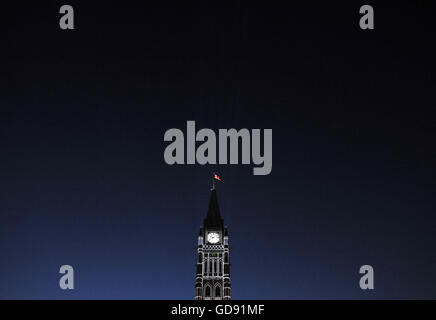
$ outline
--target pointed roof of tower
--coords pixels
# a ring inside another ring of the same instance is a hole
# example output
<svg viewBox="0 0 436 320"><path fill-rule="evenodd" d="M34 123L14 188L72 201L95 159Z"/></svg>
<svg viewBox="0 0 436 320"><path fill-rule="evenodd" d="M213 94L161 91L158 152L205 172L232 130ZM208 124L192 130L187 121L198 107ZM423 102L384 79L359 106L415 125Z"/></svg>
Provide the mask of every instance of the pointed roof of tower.
<svg viewBox="0 0 436 320"><path fill-rule="evenodd" d="M223 226L223 219L221 218L219 205L215 188L212 188L211 193L208 210L206 218L204 222L205 229L207 227L217 227L222 228Z"/></svg>

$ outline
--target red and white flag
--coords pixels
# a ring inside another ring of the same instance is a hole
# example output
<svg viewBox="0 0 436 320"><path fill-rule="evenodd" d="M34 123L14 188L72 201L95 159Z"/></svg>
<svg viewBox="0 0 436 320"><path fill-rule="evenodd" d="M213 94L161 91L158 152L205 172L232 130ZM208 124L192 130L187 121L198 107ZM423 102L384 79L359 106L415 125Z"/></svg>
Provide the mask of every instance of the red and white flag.
<svg viewBox="0 0 436 320"><path fill-rule="evenodd" d="M223 182L219 176L214 173L214 174L213 178L222 182Z"/></svg>

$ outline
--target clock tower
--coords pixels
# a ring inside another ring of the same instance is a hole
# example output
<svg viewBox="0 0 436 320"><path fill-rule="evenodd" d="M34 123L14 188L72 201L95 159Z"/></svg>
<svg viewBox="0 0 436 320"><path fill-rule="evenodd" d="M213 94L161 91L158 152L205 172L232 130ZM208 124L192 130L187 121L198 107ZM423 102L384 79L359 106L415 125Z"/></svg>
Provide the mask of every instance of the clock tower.
<svg viewBox="0 0 436 320"><path fill-rule="evenodd" d="M228 231L221 217L217 197L216 189L212 187L211 192L208 210L203 226L200 230L198 238L196 274L195 293L195 300L227 300L231 299L230 273L229 252L229 238Z"/></svg>

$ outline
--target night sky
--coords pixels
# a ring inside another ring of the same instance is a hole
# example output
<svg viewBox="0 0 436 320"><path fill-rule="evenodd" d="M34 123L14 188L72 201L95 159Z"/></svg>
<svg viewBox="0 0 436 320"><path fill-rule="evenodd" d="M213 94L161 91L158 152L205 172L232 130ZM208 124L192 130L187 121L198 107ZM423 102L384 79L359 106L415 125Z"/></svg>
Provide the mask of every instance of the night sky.
<svg viewBox="0 0 436 320"><path fill-rule="evenodd" d="M401 299L436 298L436 218L435 213L436 169L436 77L435 8L424 1L369 1L287 2L213 1L150 4L143 2L47 1L43 4L2 3L0 37L0 299L194 299L196 237L207 212L213 171L225 181L216 186L221 213L230 232L232 299ZM186 131L187 120L195 120L197 128L273 129L273 163L271 175L252 176L253 165L167 165L164 161L164 132L172 127ZM365 3L375 6L375 30L364 31L359 28L359 7ZM75 11L75 30L64 31L59 28L59 7L70 3ZM60 265L71 264L75 271L75 290L61 290L58 285ZM360 265L371 264L375 271L375 291L359 289Z"/></svg>

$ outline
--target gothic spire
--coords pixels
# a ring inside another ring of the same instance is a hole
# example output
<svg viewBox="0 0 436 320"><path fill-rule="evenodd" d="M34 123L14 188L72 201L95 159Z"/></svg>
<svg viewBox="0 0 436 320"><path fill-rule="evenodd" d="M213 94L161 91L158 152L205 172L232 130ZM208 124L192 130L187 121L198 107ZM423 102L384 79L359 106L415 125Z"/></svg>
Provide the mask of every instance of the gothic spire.
<svg viewBox="0 0 436 320"><path fill-rule="evenodd" d="M221 228L223 227L223 219L221 218L219 205L218 202L216 191L216 189L212 188L211 193L208 210L206 218L204 221L204 227L207 228L218 228L216 227Z"/></svg>

